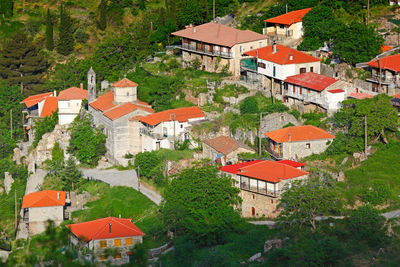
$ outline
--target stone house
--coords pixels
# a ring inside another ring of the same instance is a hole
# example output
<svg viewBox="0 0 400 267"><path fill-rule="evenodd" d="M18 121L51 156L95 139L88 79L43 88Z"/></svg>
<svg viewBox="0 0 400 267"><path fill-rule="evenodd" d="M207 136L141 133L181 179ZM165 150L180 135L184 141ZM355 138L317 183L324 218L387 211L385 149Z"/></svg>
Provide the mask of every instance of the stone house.
<svg viewBox="0 0 400 267"><path fill-rule="evenodd" d="M299 123L295 117L291 114L283 112L284 113L275 113L269 114L263 117L261 123L261 132L268 132L280 129L289 124L290 123L294 125L295 126L299 125Z"/></svg>
<svg viewBox="0 0 400 267"><path fill-rule="evenodd" d="M266 90L270 91L272 95L281 97L283 93L283 82L287 77L306 72L311 72L320 73L320 59L299 51L298 50L274 43L275 44L261 48L260 48L243 53L247 57L241 60L241 75L248 81L256 80L260 82L264 88Z"/></svg>
<svg viewBox="0 0 400 267"><path fill-rule="evenodd" d="M144 234L130 219L108 217L91 221L66 225L67 228L71 230L72 234L70 238L72 246L79 250L79 256L97 265L119 265L131 262L130 251L137 243L142 243Z"/></svg>
<svg viewBox="0 0 400 267"><path fill-rule="evenodd" d="M372 83L372 92L385 93L391 95L396 94L400 92L400 54L396 55L392 55L381 58L368 62L367 64L372 73L372 77L367 79L368 82Z"/></svg>
<svg viewBox="0 0 400 267"><path fill-rule="evenodd" d="M245 162L221 167L220 170L223 175L230 176L240 190L240 195L243 201L240 205L241 213L241 217L266 217L273 218L279 216L279 211L277 207L281 196L287 187L290 187L293 181L308 179L308 173L300 168L306 164L289 161L280 161L254 160L256 161Z"/></svg>
<svg viewBox="0 0 400 267"><path fill-rule="evenodd" d="M251 148L245 144L230 137L222 136L218 136L218 137L210 139L203 141L203 159L209 159L217 162L221 164L222 166L234 164L238 162L238 154L243 153L255 153L255 150Z"/></svg>
<svg viewBox="0 0 400 267"><path fill-rule="evenodd" d="M58 111L59 125L63 125L72 123L75 118L80 112L82 105L82 101L88 99L88 91L83 89L83 84L81 84L79 88L73 87L60 91L57 98L58 102Z"/></svg>
<svg viewBox="0 0 400 267"><path fill-rule="evenodd" d="M33 141L34 136L33 129L34 122L48 116L51 116L58 108L58 102L56 96L56 91L41 94L33 95L28 97L19 103L24 104L25 107L22 112L23 118L23 125L24 129L28 134L28 138L30 142Z"/></svg>
<svg viewBox="0 0 400 267"><path fill-rule="evenodd" d="M284 128L278 130L265 133L265 135L269 142L266 147L266 151L275 159L290 159L297 160L313 154L318 154L324 152L329 145L334 140L335 136L320 128L310 125L305 125L301 126L295 126Z"/></svg>
<svg viewBox="0 0 400 267"><path fill-rule="evenodd" d="M65 212L66 206L71 204L70 200L69 193L64 191L42 190L44 191L35 192L24 196L22 205L23 215L23 222L28 228L29 235L34 235L39 234L45 231L47 224L48 220L53 220L56 226L60 225L65 219L69 219L69 214Z"/></svg>
<svg viewBox="0 0 400 267"><path fill-rule="evenodd" d="M312 9L310 8L300 10L292 11L282 15L264 20L265 24L263 31L263 35L269 35L275 37L283 37L284 40L288 38L297 40L303 37L303 33L302 18Z"/></svg>
<svg viewBox="0 0 400 267"><path fill-rule="evenodd" d="M283 81L285 82L283 94L284 98L284 102L287 102L287 105L296 107L300 105L303 112L314 110L318 108L322 109L330 114L332 114L341 108L341 102L345 100L346 92L346 83L338 80L334 78L311 72L307 72L288 77Z"/></svg>
<svg viewBox="0 0 400 267"><path fill-rule="evenodd" d="M211 72L220 72L225 65L228 69L232 73L235 78L239 78L240 72L240 61L244 52L263 47L267 45L267 37L255 32L248 30L240 30L220 24L210 22L197 26L188 26L184 29L171 34L175 36L181 37L182 43L180 47L184 64L191 64L195 59L199 59L201 69Z"/></svg>
<svg viewBox="0 0 400 267"><path fill-rule="evenodd" d="M93 122L96 126L100 126L107 137L106 142L107 151L106 156L111 162L123 164L125 160L125 155L130 154L135 154L142 152L140 136L140 129L135 120L138 116L145 116L154 112L150 105L137 99L137 84L125 78L118 82L113 84L112 91L106 93L96 98L95 81L91 75L94 75L89 71L88 79L89 91L89 99L95 99L89 103L89 111L93 118ZM94 84L90 85L92 81Z"/></svg>
<svg viewBox="0 0 400 267"><path fill-rule="evenodd" d="M137 117L133 119L140 124L140 128L142 152L157 150L161 148L174 149L175 142L190 142L192 148L198 145L192 142L191 133L191 129L194 123L196 123L205 119L205 115L198 105L194 107L187 107L167 110L151 114L144 117Z"/></svg>

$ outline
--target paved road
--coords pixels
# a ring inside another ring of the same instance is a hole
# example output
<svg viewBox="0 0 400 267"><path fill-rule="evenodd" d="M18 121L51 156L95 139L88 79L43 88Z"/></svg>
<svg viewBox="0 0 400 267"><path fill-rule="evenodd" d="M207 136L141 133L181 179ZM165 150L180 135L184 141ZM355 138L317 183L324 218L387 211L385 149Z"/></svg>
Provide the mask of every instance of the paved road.
<svg viewBox="0 0 400 267"><path fill-rule="evenodd" d="M163 199L158 193L151 189L140 184L139 187L136 171L134 170L119 171L115 169L106 170L92 169L81 169L84 177L87 177L105 182L113 186L125 186L133 188L137 190L146 196L151 200L159 206Z"/></svg>

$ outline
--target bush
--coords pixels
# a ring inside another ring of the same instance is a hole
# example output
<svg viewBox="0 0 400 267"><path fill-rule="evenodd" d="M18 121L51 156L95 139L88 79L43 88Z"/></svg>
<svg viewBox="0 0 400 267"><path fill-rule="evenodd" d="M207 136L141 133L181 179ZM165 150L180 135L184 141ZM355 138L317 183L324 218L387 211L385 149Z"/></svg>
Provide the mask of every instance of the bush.
<svg viewBox="0 0 400 267"><path fill-rule="evenodd" d="M379 205L385 203L391 197L391 193L388 184L382 181L375 181L371 187L364 187L362 193L361 191L360 197L363 202L368 203L372 205Z"/></svg>
<svg viewBox="0 0 400 267"><path fill-rule="evenodd" d="M245 98L240 104L240 112L242 115L245 114L252 114L257 113L259 112L257 100L254 96L252 96Z"/></svg>
<svg viewBox="0 0 400 267"><path fill-rule="evenodd" d="M90 37L88 33L87 33L82 29L80 29L75 32L75 40L79 43L83 44L87 42Z"/></svg>
<svg viewBox="0 0 400 267"><path fill-rule="evenodd" d="M54 112L51 116L46 117L42 120L37 121L33 127L34 131L34 136L33 147L37 146L42 137L45 133L53 131L58 122L58 112Z"/></svg>
<svg viewBox="0 0 400 267"><path fill-rule="evenodd" d="M141 167L140 168L140 174L148 178L152 177L153 168L154 170L161 162L161 160L155 152L154 151L152 152L145 152L139 153L136 155L134 164L135 168Z"/></svg>

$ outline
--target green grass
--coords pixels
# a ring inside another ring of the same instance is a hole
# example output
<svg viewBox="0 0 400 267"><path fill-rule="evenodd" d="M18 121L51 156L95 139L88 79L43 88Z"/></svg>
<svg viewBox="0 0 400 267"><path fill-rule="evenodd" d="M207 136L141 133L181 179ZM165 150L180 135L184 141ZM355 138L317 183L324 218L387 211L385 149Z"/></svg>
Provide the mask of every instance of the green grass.
<svg viewBox="0 0 400 267"><path fill-rule="evenodd" d="M188 159L193 157L193 150L174 150L164 149L160 149L156 151L156 154L163 160L167 160L178 161L184 159Z"/></svg>

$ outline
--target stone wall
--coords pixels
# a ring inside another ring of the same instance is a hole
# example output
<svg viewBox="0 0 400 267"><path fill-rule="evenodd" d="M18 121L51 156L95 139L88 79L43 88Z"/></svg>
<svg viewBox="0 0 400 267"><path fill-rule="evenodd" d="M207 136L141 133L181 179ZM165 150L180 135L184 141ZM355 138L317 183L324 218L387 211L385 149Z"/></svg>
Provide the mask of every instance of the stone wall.
<svg viewBox="0 0 400 267"><path fill-rule="evenodd" d="M279 199L242 190L241 189L240 195L243 200L241 207L241 216L245 218L257 217L261 217L276 218L279 214L280 211L276 208L279 202ZM252 215L254 210L254 216Z"/></svg>
<svg viewBox="0 0 400 267"><path fill-rule="evenodd" d="M274 131L282 128L289 123L291 123L295 125L296 126L300 125L300 124L294 116L288 113L283 112L285 113L276 113L270 114L264 117L263 118L261 122L261 131L263 134L267 132Z"/></svg>
<svg viewBox="0 0 400 267"><path fill-rule="evenodd" d="M283 158L288 159L300 159L309 156L313 154L319 154L325 151L328 146L329 146L328 142L331 143L333 139L323 139L321 140L313 140L293 142L288 143L290 142L283 143L282 148ZM310 148L307 148L307 144L310 144Z"/></svg>

